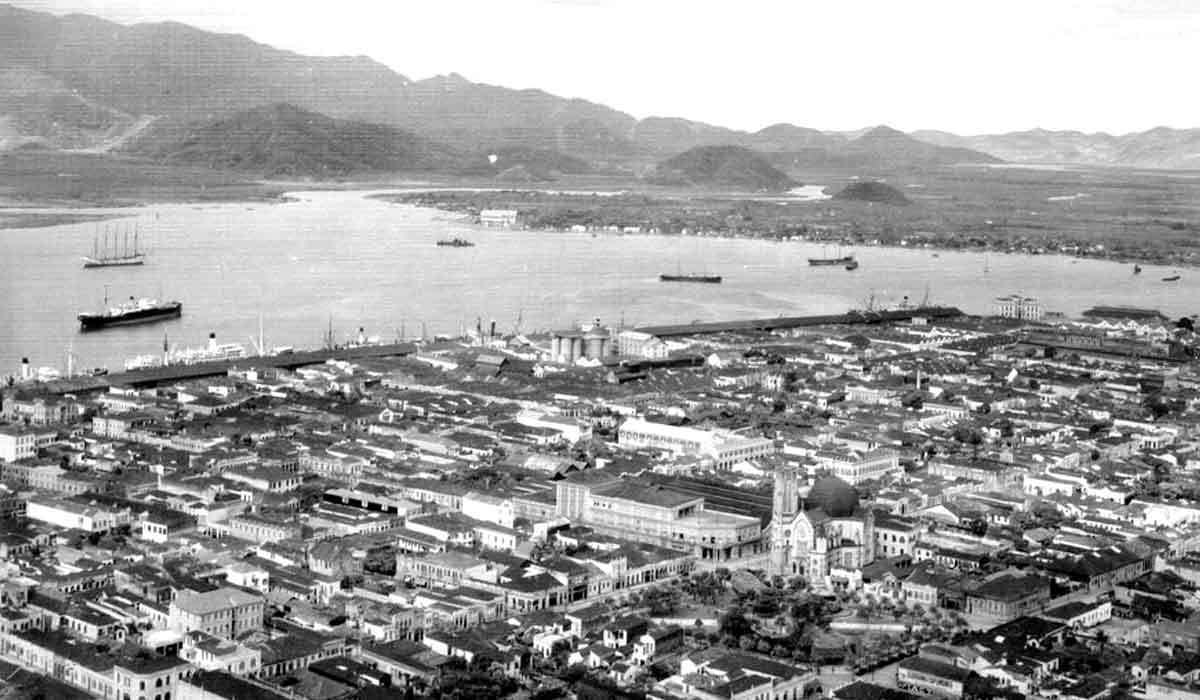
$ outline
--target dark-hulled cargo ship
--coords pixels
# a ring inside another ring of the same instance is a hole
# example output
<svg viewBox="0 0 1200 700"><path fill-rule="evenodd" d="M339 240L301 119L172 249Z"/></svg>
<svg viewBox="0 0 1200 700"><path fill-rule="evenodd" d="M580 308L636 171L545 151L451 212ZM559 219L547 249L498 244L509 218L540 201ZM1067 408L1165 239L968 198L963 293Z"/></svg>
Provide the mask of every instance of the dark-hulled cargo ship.
<svg viewBox="0 0 1200 700"><path fill-rule="evenodd" d="M182 313L182 304L177 301L160 301L155 299L130 297L128 302L106 308L102 311L89 313L80 313L77 317L83 331L94 331L113 326L119 326L151 323L181 317Z"/></svg>
<svg viewBox="0 0 1200 700"><path fill-rule="evenodd" d="M664 274L658 275L661 282L685 282L696 283L719 284L723 281L723 277L719 275L678 273L676 274Z"/></svg>
<svg viewBox="0 0 1200 700"><path fill-rule="evenodd" d="M811 266L829 266L848 265L855 262L854 255L846 255L832 258L808 258L808 264Z"/></svg>

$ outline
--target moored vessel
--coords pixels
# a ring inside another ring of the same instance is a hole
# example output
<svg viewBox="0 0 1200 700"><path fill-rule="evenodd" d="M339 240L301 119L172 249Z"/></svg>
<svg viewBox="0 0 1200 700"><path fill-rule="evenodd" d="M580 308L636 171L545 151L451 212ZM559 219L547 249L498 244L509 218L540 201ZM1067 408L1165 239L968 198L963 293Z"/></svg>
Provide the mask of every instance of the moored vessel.
<svg viewBox="0 0 1200 700"><path fill-rule="evenodd" d="M182 316L182 304L177 301L162 301L155 299L130 297L128 302L107 307L101 311L80 313L77 317L83 331L100 330L107 327L151 323Z"/></svg>
<svg viewBox="0 0 1200 700"><path fill-rule="evenodd" d="M92 256L83 256L83 265L85 269L105 267L143 265L145 256L138 248L138 233L136 228L133 233L133 244L131 249L128 231L124 234L122 247L118 249L116 237L112 237L110 247L110 238L106 228L104 236L104 243L101 247L99 234L94 238Z"/></svg>
<svg viewBox="0 0 1200 700"><path fill-rule="evenodd" d="M853 254L831 258L808 258L808 264L811 266L825 266L848 265L855 262Z"/></svg>
<svg viewBox="0 0 1200 700"><path fill-rule="evenodd" d="M723 280L722 276L718 275L680 273L676 274L668 274L664 273L659 275L660 282L682 282L720 284Z"/></svg>
<svg viewBox="0 0 1200 700"><path fill-rule="evenodd" d="M475 244L471 241L455 237L457 238L437 240L436 245L440 247L473 247Z"/></svg>

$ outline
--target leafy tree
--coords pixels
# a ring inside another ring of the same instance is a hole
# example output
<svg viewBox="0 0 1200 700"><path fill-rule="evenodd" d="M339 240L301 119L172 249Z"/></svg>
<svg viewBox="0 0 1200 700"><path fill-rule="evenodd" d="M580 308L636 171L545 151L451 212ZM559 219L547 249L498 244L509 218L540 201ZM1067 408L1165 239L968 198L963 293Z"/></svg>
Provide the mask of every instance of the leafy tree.
<svg viewBox="0 0 1200 700"><path fill-rule="evenodd" d="M673 588L655 587L646 591L642 597L642 603L648 607L651 616L659 617L668 616L674 614L679 604L681 595L679 591Z"/></svg>
<svg viewBox="0 0 1200 700"><path fill-rule="evenodd" d="M750 621L746 617L743 611L737 607L733 607L718 618L718 628L721 634L739 638L753 631L753 627Z"/></svg>

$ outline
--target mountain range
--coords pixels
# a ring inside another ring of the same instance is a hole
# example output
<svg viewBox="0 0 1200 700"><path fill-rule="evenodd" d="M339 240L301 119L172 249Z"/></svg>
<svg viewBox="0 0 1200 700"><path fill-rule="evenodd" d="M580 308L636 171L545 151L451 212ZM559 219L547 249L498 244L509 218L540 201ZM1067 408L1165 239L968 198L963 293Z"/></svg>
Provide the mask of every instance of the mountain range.
<svg viewBox="0 0 1200 700"><path fill-rule="evenodd" d="M992 135L961 136L941 131L917 131L910 135L916 138L936 145L973 149L988 153L1007 161L1119 166L1170 169L1200 169L1200 129L1174 129L1159 127L1154 129L1117 136L1105 133L1086 133L1075 131L1051 131L1039 129Z"/></svg>
<svg viewBox="0 0 1200 700"><path fill-rule="evenodd" d="M776 192L790 189L798 184L756 152L740 146L723 145L719 146L701 146L689 149L659 164L649 176L650 182L667 185L708 186L746 190Z"/></svg>
<svg viewBox="0 0 1200 700"><path fill-rule="evenodd" d="M362 146L325 143L294 162L242 159L272 169L302 167L316 174L373 168L390 162L413 163L422 168L480 169L491 173L517 167L519 176L598 169L650 174L661 161L701 146L736 146L756 151L781 170L823 167L875 170L934 167L965 162L1038 161L1177 168L1195 165L1200 157L1200 130L1161 129L1123 136L1034 131L992 136L959 136L942 132L902 133L882 126L851 134L826 132L789 124L777 124L753 133L677 118L641 118L586 100L559 97L540 90L519 90L473 82L455 74L414 81L367 57L309 57L259 44L244 36L208 32L175 22L123 25L82 14L59 16L0 5L0 150L29 146L96 151L124 150L171 160L226 162L206 147L195 149L177 139L209 140L234 124L265 134L280 128L296 136L299 123L314 118L286 112L281 105L332 120L317 131L320 139L379 137L385 154L379 162L360 161ZM246 119L265 119L251 128ZM364 123L387 128L373 132ZM333 153L330 160L310 156Z"/></svg>
<svg viewBox="0 0 1200 700"><path fill-rule="evenodd" d="M461 154L443 145L398 128L366 122L336 119L284 103L277 103L237 112L199 124L151 128L129 139L120 150L167 164L201 165L217 169L254 172L273 177L321 176L338 177L360 173L406 171L442 171L462 168L466 165Z"/></svg>

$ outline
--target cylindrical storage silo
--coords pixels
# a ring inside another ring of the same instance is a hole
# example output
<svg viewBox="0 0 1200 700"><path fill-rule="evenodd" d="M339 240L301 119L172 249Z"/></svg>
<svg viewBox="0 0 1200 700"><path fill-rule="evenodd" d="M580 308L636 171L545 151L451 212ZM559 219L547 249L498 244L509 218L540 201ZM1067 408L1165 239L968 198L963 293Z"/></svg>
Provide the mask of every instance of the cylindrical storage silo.
<svg viewBox="0 0 1200 700"><path fill-rule="evenodd" d="M587 332L584 338L584 352L587 358L592 359L598 359L602 357L604 335L596 329Z"/></svg>

